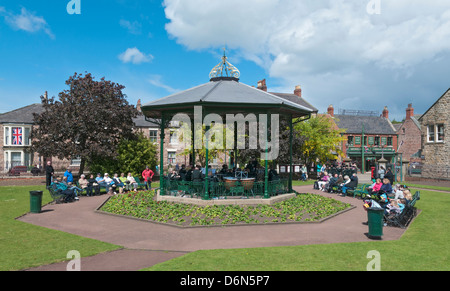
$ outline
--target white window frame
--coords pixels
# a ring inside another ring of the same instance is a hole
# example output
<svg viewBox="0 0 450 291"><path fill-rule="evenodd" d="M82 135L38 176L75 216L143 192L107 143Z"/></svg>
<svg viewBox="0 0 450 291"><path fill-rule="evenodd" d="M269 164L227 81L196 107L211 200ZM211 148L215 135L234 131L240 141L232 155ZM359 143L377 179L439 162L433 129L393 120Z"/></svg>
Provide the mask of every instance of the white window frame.
<svg viewBox="0 0 450 291"><path fill-rule="evenodd" d="M16 147L27 147L31 146L31 140L30 136L31 136L32 127L30 126L20 125L8 124L3 127L4 131L4 141L3 145L5 146ZM14 128L22 128L22 145L13 145L12 142L12 129ZM28 130L28 137L26 140L25 135L25 131Z"/></svg>
<svg viewBox="0 0 450 291"><path fill-rule="evenodd" d="M436 124L435 128L436 130L435 134L436 142L439 143L443 143L445 138L445 128L444 124L440 123L441 124ZM439 131L439 127L442 127L442 137L444 138L440 139L439 137L440 137Z"/></svg>
<svg viewBox="0 0 450 291"><path fill-rule="evenodd" d="M158 137L158 130L156 129L149 129L149 138L151 142L156 143L157 143ZM153 133L156 132L156 136L152 136L152 132ZM152 141L152 138L156 138L156 140L154 141Z"/></svg>
<svg viewBox="0 0 450 291"><path fill-rule="evenodd" d="M438 123L440 124L428 125L427 128L427 143L444 143L445 135L445 125L442 123ZM442 134L443 138L441 140L440 137L439 130L440 126L442 129Z"/></svg>
<svg viewBox="0 0 450 291"><path fill-rule="evenodd" d="M81 157L79 156L74 157L72 160L71 158L70 165L72 167L79 167L81 164Z"/></svg>
<svg viewBox="0 0 450 291"><path fill-rule="evenodd" d="M168 151L167 159L168 165L176 165L176 159L177 155L175 150L168 150L167 153ZM174 161L174 163L172 163L171 164L170 159L173 159ZM174 154L174 157L172 158L169 156L172 154Z"/></svg>
<svg viewBox="0 0 450 291"><path fill-rule="evenodd" d="M427 143L434 143L435 141L435 132L434 125L428 125L427 128Z"/></svg>
<svg viewBox="0 0 450 291"><path fill-rule="evenodd" d="M172 130L172 128L169 132L169 143L173 145L177 145L178 143L178 130Z"/></svg>
<svg viewBox="0 0 450 291"><path fill-rule="evenodd" d="M12 167L15 167L12 164L12 154L15 153L19 153L21 157L20 164L19 166L31 166L33 161L33 158L31 154L26 152L25 150L11 149L9 150L5 150L4 153L4 167L5 171L9 171ZM29 165L25 164L26 156L28 153Z"/></svg>

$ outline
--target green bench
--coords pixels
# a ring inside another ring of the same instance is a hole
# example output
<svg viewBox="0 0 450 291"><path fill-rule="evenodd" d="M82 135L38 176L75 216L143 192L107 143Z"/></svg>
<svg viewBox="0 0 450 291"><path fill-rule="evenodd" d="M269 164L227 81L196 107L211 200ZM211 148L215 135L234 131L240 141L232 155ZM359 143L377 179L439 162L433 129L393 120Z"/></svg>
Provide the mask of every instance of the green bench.
<svg viewBox="0 0 450 291"><path fill-rule="evenodd" d="M353 195L353 197L360 196L362 197L363 194L368 194L367 189L371 184L360 184L354 189L348 189L346 192L351 195L352 193Z"/></svg>
<svg viewBox="0 0 450 291"><path fill-rule="evenodd" d="M145 189L146 184L140 181L139 177L134 177L135 180L137 184L137 188L140 189Z"/></svg>
<svg viewBox="0 0 450 291"><path fill-rule="evenodd" d="M415 206L416 202L421 199L420 198L420 193L421 192L417 191L410 202L406 203L405 207L401 213L397 215L386 215L385 214L384 219L387 225L399 227L403 229L407 227L412 220L417 214L417 210Z"/></svg>

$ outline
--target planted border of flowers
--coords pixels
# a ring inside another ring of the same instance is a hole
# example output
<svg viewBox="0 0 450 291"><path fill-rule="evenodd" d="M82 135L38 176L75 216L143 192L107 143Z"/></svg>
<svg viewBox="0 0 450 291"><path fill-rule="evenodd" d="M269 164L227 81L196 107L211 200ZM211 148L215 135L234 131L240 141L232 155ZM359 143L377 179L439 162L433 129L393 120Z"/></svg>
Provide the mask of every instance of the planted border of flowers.
<svg viewBox="0 0 450 291"><path fill-rule="evenodd" d="M129 216L155 222L187 227L198 226L209 226L276 223L309 222L316 222L342 211L351 208L350 204L345 203L315 194L299 194L290 199L270 205L245 206L235 205L214 205L202 206L162 201L155 201L155 191L142 191L112 196L99 210L113 214Z"/></svg>

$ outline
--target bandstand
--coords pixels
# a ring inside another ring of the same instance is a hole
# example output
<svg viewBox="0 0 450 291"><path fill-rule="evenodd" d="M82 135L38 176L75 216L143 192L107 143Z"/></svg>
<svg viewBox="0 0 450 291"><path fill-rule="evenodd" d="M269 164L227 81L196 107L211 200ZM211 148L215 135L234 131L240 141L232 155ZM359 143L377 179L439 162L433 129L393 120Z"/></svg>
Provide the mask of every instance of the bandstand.
<svg viewBox="0 0 450 291"><path fill-rule="evenodd" d="M310 118L312 110L308 108L266 92L239 82L240 73L238 69L228 62L225 53L220 63L211 70L209 82L175 94L144 104L141 108L146 119L160 125L160 196L174 195L199 198L203 200L222 199L227 199L235 197L269 199L274 196L293 192L292 185L292 175L293 171L292 158L293 123L303 121ZM180 180L174 181L164 177L164 165L163 161L165 129L169 127L170 122L174 120L180 122L190 128L192 157L195 162L195 149L205 149L205 178L200 181L186 181ZM247 173L239 170L231 175L223 175L219 177L213 177L208 174L209 156L208 152L211 145L211 134L215 134L215 140L222 135L222 139L223 147L237 152L238 148L250 143L250 138L255 143L259 142L261 154L260 161L264 160L264 169L259 177L248 177ZM268 161L276 159L274 146L278 146L274 139L278 138L279 117L287 119L290 130L289 146L290 156L290 170L288 179L269 179L269 172ZM246 127L248 131L247 142L239 143L242 133L246 134ZM224 136L221 128L232 135ZM257 136L251 136L258 132Z"/></svg>

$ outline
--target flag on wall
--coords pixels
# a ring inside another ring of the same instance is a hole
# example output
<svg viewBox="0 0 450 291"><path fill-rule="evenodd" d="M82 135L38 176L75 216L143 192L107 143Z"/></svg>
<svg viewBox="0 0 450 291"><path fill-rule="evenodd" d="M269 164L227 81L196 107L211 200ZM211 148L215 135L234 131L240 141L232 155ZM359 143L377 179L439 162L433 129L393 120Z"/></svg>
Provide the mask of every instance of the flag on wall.
<svg viewBox="0 0 450 291"><path fill-rule="evenodd" d="M12 128L12 135L13 139L12 144L15 145L22 145L23 143L23 137L22 128L20 127L15 127L17 128Z"/></svg>

